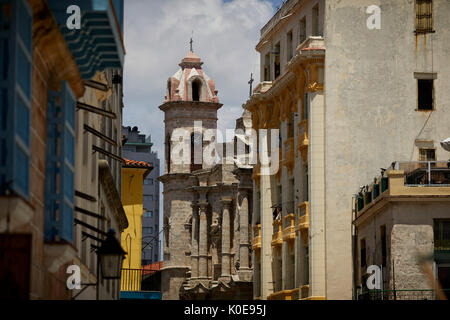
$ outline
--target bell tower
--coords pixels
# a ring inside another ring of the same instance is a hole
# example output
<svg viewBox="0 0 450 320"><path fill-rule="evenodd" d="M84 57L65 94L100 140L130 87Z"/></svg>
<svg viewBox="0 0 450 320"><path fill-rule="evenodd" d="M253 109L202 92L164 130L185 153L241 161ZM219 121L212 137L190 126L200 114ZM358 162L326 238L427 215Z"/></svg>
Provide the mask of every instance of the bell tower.
<svg viewBox="0 0 450 320"><path fill-rule="evenodd" d="M205 130L211 129L215 131L217 127L217 112L222 106L218 99L214 81L207 76L202 67L203 63L199 57L193 52L191 43L191 49L187 55L179 64L179 70L167 80L167 87L166 94L163 104L158 108L164 112L165 138L165 168L164 175L159 178L164 187L163 221L164 231L164 266L162 270L162 285L163 299L179 299L180 289L185 279L191 276L191 261L198 253L196 248L191 246L192 241L191 234L196 225L192 222L196 215L198 209L195 204L203 200L207 193L200 194L197 189L202 185L198 177L204 170L210 168L214 164L207 164L203 158L203 152L209 143L216 143L204 139Z"/></svg>

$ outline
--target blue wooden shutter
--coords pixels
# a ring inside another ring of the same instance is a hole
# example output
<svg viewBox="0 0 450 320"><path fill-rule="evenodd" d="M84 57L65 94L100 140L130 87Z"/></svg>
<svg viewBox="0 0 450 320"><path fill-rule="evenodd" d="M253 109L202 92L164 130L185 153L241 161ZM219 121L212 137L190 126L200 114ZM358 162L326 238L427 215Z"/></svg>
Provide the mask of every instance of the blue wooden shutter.
<svg viewBox="0 0 450 320"><path fill-rule="evenodd" d="M32 14L30 6L26 0L8 1L1 0L0 4L1 8L0 45L0 103L1 107L0 116L0 186L7 182L12 182L13 189L18 193L28 198L29 194L29 168L30 146L31 106L32 39ZM10 15L6 14L8 6Z"/></svg>
<svg viewBox="0 0 450 320"><path fill-rule="evenodd" d="M74 180L75 120L75 98L68 84L64 81L60 92L51 91L48 93L47 116L47 143L46 178L45 229L45 237L46 241L64 240L72 243L73 235Z"/></svg>

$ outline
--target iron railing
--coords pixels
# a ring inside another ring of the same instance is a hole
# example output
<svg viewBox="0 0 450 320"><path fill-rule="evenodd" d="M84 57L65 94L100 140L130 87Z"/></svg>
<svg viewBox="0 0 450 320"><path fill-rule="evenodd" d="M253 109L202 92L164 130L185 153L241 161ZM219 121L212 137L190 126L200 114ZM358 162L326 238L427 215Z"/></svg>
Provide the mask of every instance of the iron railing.
<svg viewBox="0 0 450 320"><path fill-rule="evenodd" d="M121 280L121 291L146 291L147 289L145 283L143 283L150 275L154 274L158 270L154 270L146 268L140 269L122 269Z"/></svg>
<svg viewBox="0 0 450 320"><path fill-rule="evenodd" d="M396 162L396 169L405 171L405 186L450 186L450 161L418 161L416 162Z"/></svg>
<svg viewBox="0 0 450 320"><path fill-rule="evenodd" d="M412 289L414 290L406 289L397 290L371 290L358 294L357 300L437 300L437 295L435 290L431 289ZM450 289L445 289L443 290L448 296L450 293Z"/></svg>

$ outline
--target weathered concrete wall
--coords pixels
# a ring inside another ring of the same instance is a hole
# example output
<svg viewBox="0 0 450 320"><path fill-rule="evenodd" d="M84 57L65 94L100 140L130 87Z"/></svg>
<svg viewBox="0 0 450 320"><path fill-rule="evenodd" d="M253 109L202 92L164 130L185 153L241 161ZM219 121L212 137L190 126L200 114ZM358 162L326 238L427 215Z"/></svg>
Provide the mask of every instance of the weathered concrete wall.
<svg viewBox="0 0 450 320"><path fill-rule="evenodd" d="M445 0L434 0L434 24L436 33L416 36L414 32L414 1L404 0L377 1L369 0L327 1L325 22L326 61L325 76L325 127L326 259L327 299L350 299L352 279L351 270L351 200L362 181L369 181L380 172L378 168L388 166L393 160L419 160L416 139L430 141L437 149L436 154L438 159L448 159L448 154L438 143L449 135L448 129L450 104L448 97L450 89L448 57L450 53L450 19L450 3ZM414 111L417 107L417 81L414 77L414 72L436 72L435 89L435 109L432 113ZM364 11L372 4L380 5L382 21L381 30L370 30L365 26L368 15Z"/></svg>

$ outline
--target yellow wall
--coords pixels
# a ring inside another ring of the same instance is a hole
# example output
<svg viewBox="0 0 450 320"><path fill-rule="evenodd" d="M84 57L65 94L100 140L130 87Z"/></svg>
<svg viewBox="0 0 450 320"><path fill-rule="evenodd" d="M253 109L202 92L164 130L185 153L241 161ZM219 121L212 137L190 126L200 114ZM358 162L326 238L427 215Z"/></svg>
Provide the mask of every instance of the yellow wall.
<svg viewBox="0 0 450 320"><path fill-rule="evenodd" d="M122 168L122 204L128 220L129 225L127 229L124 230L121 236L121 242L122 246L127 253L126 257L123 262L123 269L141 269L141 254L142 232L143 202L143 176L146 171L145 169L133 168Z"/></svg>

